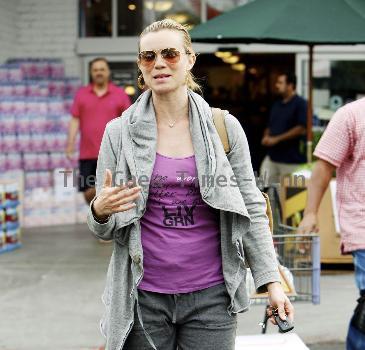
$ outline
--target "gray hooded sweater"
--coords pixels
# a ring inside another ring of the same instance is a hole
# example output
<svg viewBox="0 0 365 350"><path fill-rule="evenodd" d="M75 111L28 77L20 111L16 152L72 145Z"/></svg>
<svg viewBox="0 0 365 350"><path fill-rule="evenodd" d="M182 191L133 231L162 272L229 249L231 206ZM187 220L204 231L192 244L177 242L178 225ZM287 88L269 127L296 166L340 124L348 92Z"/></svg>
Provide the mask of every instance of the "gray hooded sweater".
<svg viewBox="0 0 365 350"><path fill-rule="evenodd" d="M235 117L227 113L225 119L231 152L226 155L213 122L211 108L200 95L188 89L190 130L193 144L201 195L204 202L220 211L221 250L223 273L226 287L231 299L227 312L231 314L246 311L249 305L245 282L247 262L251 269L256 288L261 291L268 282L280 281L276 256L266 214L266 203L255 182L247 140L241 125ZM100 329L107 341L106 350L121 350L134 322L134 308L138 301L137 287L143 276L143 251L141 241L140 219L145 211L149 190L149 182L155 162L157 141L157 128L151 92L150 89L141 95L133 105L123 112L122 116L111 121L106 126L98 158L96 180L96 197L101 191L105 170L110 169L113 174L113 185L119 185L133 178L138 179L142 189L135 208L112 215L105 224L98 223L93 216L90 205L87 220L90 230L100 239L114 241L114 247L107 272L106 285L102 298L106 308L100 323ZM218 177L225 180L216 181Z"/></svg>

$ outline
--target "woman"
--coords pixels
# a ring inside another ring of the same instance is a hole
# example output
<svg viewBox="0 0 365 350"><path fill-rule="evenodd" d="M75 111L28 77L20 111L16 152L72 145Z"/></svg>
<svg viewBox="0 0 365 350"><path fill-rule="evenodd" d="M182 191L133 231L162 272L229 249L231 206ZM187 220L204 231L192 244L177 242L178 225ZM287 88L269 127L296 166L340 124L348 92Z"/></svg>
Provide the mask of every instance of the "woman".
<svg viewBox="0 0 365 350"><path fill-rule="evenodd" d="M246 137L238 121L227 113L225 120L231 150L227 158L213 123L211 109L201 96L192 91L200 89L190 72L196 60L187 29L172 20L163 20L150 25L140 35L138 65L141 72L138 83L147 89L121 117L113 120L106 127L98 159L96 196L90 206L88 222L90 228L99 239L115 239L114 249L108 269L106 287L102 297L106 310L101 322L101 332L107 338L107 350L178 349L183 350L234 349L237 313L247 310L249 303L245 288L246 260L250 266L258 290L268 290L272 307L278 308L282 318L293 318L293 309L282 289L267 218L265 201L255 184ZM137 181L138 185L133 186L130 180Z"/></svg>

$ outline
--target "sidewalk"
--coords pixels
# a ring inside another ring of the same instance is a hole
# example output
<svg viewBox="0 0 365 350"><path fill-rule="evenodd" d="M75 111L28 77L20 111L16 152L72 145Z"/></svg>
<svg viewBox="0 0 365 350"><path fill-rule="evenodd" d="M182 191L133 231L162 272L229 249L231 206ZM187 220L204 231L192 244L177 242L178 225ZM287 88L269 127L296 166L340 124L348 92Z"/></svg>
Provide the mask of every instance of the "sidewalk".
<svg viewBox="0 0 365 350"><path fill-rule="evenodd" d="M322 344L310 346L310 350L344 350L345 348L345 343L322 343Z"/></svg>
<svg viewBox="0 0 365 350"><path fill-rule="evenodd" d="M107 267L112 250L112 244L100 244L88 230L86 224L53 228L29 229L23 231L23 247L11 253L0 255L0 279L1 283L0 304L0 350L88 350L95 349L104 342L99 332L99 320L103 311L101 296L104 286ZM329 275L322 276L322 303L318 306L307 304L296 304L296 315L295 332L308 344L315 344L325 342L343 342L346 336L347 324L355 304L357 295L352 273ZM239 314L238 335L260 333L258 324L263 317L264 305L252 307L250 313ZM313 350L335 350L345 348L333 345L309 347ZM276 328L270 324L268 332L277 332Z"/></svg>
<svg viewBox="0 0 365 350"><path fill-rule="evenodd" d="M321 281L321 304L316 306L311 304L301 303L294 304L295 308L295 331L306 344L313 344L325 342L344 342L346 337L348 323L356 303L357 293L353 279L353 273L350 272L335 274L332 271L330 275L322 274ZM264 306L256 305L251 307L250 312L240 315L238 334L254 334L260 332L260 328L258 324L262 320L264 313ZM277 328L270 324L269 326L268 333L277 332Z"/></svg>

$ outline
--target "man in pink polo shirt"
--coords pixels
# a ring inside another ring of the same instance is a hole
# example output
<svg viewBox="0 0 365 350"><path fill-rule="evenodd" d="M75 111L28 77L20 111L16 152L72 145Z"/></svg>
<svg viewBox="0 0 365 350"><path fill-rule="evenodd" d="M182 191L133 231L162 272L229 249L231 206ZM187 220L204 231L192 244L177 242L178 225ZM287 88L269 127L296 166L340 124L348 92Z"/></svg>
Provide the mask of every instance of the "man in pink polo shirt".
<svg viewBox="0 0 365 350"><path fill-rule="evenodd" d="M79 180L79 190L84 193L85 200L89 204L95 195L95 181L97 160L102 138L106 124L111 120L121 115L122 112L129 107L131 103L129 98L122 88L120 88L110 82L110 70L108 62L105 58L97 58L90 62L90 72L92 83L80 89L77 93L71 110L72 116L69 128L68 139L66 151L66 155L70 158L74 152L75 142L78 131L80 131Z"/></svg>
<svg viewBox="0 0 365 350"><path fill-rule="evenodd" d="M347 338L347 350L355 350L365 349L365 185L365 97L341 108L335 113L318 144L314 153L319 159L314 168L308 190L308 200L303 219L298 230L303 233L318 231L317 220L318 209L322 198L335 170L337 170L337 191L336 196L341 233L341 249L343 253L352 253L354 259L356 283L361 295L351 321Z"/></svg>

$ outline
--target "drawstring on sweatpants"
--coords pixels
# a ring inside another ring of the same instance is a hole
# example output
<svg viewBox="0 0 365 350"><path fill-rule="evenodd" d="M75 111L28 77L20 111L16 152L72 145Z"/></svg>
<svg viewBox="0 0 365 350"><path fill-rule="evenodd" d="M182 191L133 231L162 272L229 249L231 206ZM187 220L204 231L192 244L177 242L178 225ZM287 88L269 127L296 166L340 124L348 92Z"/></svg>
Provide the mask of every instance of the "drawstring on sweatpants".
<svg viewBox="0 0 365 350"><path fill-rule="evenodd" d="M177 306L177 295L175 294L173 295L174 299L174 303L175 303L172 316L172 323L175 324L176 322Z"/></svg>

